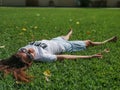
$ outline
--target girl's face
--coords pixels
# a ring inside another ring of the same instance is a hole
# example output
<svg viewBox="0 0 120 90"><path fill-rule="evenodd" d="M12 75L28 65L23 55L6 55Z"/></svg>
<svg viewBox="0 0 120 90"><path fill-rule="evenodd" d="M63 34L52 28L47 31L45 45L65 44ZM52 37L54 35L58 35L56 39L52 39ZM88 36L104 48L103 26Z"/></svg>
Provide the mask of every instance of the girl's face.
<svg viewBox="0 0 120 90"><path fill-rule="evenodd" d="M26 53L22 52L18 52L18 55L24 59L26 60L30 59ZM32 55L32 56L34 60L35 54L35 50L33 48L29 48L27 51L28 53Z"/></svg>

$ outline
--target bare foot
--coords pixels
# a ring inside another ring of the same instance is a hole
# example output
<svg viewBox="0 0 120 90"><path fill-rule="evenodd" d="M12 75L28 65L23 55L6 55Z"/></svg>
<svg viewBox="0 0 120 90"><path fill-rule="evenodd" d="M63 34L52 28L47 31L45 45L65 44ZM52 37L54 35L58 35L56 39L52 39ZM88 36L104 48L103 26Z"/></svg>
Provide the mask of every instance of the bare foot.
<svg viewBox="0 0 120 90"><path fill-rule="evenodd" d="M108 49L104 49L103 52L108 53L110 52L110 49L106 48Z"/></svg>
<svg viewBox="0 0 120 90"><path fill-rule="evenodd" d="M69 38L70 38L72 33L72 29L70 29L67 35L61 37L64 38L65 40L69 40Z"/></svg>
<svg viewBox="0 0 120 90"><path fill-rule="evenodd" d="M112 36L114 37L110 38L108 42L116 42L117 40L117 36Z"/></svg>
<svg viewBox="0 0 120 90"><path fill-rule="evenodd" d="M106 48L108 49L105 49L102 51L96 54L98 55L108 53L110 52L110 49Z"/></svg>

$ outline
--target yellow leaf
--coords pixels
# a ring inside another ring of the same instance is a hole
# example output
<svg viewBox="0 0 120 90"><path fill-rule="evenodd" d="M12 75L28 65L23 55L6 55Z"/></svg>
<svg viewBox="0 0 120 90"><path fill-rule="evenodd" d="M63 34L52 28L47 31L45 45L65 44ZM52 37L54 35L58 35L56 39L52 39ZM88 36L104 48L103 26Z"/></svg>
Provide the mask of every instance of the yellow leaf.
<svg viewBox="0 0 120 90"><path fill-rule="evenodd" d="M43 72L44 75L48 77L52 76L51 75L51 74L50 70L47 70Z"/></svg>
<svg viewBox="0 0 120 90"><path fill-rule="evenodd" d="M23 32L24 31L28 30L26 28L22 28Z"/></svg>
<svg viewBox="0 0 120 90"><path fill-rule="evenodd" d="M77 20L76 24L80 24L79 20L78 22Z"/></svg>
<svg viewBox="0 0 120 90"><path fill-rule="evenodd" d="M39 27L35 26L34 25L34 29L37 29Z"/></svg>
<svg viewBox="0 0 120 90"><path fill-rule="evenodd" d="M0 48L5 48L5 46L0 46Z"/></svg>

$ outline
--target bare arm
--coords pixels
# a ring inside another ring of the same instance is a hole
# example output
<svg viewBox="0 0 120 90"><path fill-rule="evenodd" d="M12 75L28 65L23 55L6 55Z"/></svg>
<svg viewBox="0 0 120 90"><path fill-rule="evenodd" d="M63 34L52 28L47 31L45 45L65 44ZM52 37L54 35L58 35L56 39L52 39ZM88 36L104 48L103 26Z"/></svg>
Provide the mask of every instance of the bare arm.
<svg viewBox="0 0 120 90"><path fill-rule="evenodd" d="M84 56L78 55L55 55L57 56L57 60L72 59L71 60L79 59L83 59L94 58L102 58L102 55L100 54L95 54L93 55Z"/></svg>

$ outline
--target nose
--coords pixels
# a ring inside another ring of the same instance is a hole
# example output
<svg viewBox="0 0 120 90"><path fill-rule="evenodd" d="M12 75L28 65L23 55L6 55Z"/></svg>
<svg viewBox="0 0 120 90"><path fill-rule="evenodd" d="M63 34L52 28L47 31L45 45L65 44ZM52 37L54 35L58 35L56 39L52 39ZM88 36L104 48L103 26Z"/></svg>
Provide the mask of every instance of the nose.
<svg viewBox="0 0 120 90"><path fill-rule="evenodd" d="M32 48L31 48L27 51L34 57L35 55L35 50Z"/></svg>

